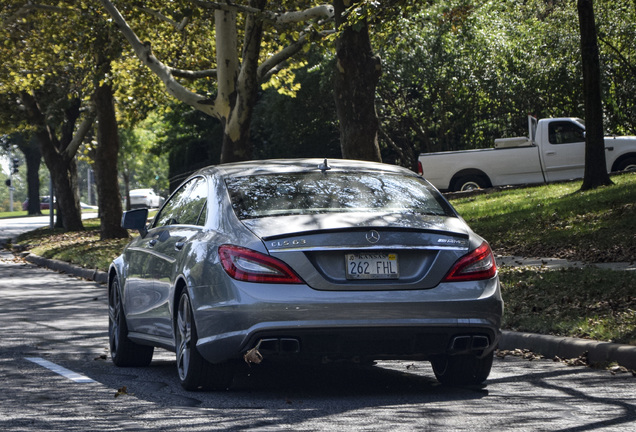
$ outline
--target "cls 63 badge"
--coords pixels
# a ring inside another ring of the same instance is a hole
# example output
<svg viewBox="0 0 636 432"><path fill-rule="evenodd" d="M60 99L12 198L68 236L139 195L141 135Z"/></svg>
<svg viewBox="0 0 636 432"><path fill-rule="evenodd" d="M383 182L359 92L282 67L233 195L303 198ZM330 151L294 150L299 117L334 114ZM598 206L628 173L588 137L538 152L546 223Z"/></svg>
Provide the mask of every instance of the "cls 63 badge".
<svg viewBox="0 0 636 432"><path fill-rule="evenodd" d="M282 247L286 247L301 246L306 244L306 240L304 239L296 239L292 240L283 240L275 241L271 242L271 247L279 248Z"/></svg>

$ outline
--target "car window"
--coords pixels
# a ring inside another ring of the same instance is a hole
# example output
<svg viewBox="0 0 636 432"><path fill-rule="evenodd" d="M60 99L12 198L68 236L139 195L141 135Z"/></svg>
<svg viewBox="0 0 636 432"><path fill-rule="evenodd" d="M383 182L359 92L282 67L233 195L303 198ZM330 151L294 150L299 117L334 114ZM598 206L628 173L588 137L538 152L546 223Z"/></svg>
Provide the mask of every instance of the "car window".
<svg viewBox="0 0 636 432"><path fill-rule="evenodd" d="M284 215L312 214L334 212L386 212L413 213L454 216L454 212L435 190L419 177L380 173L313 173L278 174L227 178L226 182L233 208L239 219Z"/></svg>
<svg viewBox="0 0 636 432"><path fill-rule="evenodd" d="M549 124L548 132L549 130L549 142L552 144L562 144L584 142L585 140L584 130L578 125L569 121L554 121Z"/></svg>
<svg viewBox="0 0 636 432"><path fill-rule="evenodd" d="M197 177L190 180L179 188L179 189L166 203L155 219L153 227L179 224L184 225L204 225L205 221L207 196L207 181L202 177Z"/></svg>

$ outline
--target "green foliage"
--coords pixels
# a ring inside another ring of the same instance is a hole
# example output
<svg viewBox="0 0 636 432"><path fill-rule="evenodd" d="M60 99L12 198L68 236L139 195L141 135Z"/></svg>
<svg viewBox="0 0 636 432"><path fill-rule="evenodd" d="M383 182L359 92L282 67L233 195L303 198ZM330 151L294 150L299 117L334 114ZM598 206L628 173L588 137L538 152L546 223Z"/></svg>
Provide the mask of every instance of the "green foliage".
<svg viewBox="0 0 636 432"><path fill-rule="evenodd" d="M262 93L254 114L251 130L251 137L254 142L254 158L259 159L294 157L341 157L337 117L333 100L331 79L332 63L327 61L319 62L320 53L314 51L309 58L311 63L319 63L317 66L304 68L296 71L296 81L299 87L293 99L282 93L269 90Z"/></svg>
<svg viewBox="0 0 636 432"><path fill-rule="evenodd" d="M219 163L223 131L222 126L219 121L180 103L171 103L164 113L162 119L166 126L158 136L158 143L166 154L168 158L169 170L167 177L169 181L169 190L173 191L183 180L197 169L210 165Z"/></svg>
<svg viewBox="0 0 636 432"><path fill-rule="evenodd" d="M143 188L152 188L158 193L164 196L169 192L168 171L168 152L164 149L160 138L165 132L166 125L156 113L151 113L146 119L138 123L133 129L120 129L120 153L119 158L120 172L125 172L130 182L130 189ZM121 192L124 197L124 191Z"/></svg>
<svg viewBox="0 0 636 432"><path fill-rule="evenodd" d="M378 90L378 109L384 131L402 148L414 148L413 153L491 147L495 137L527 135L525 118L528 113L541 117L560 116L584 117L578 20L575 0L548 2L541 0L532 0L500 2L449 1L430 0L377 25L372 35L383 61L384 72ZM599 31L602 36L601 51L605 91L606 125L607 130L630 134L636 129L633 96L636 83L634 52L636 45L634 37L636 5L623 2L595 2ZM413 161L405 161L394 155L386 159L410 166Z"/></svg>
<svg viewBox="0 0 636 432"><path fill-rule="evenodd" d="M627 271L603 270L589 267L581 269L548 270L537 268L500 268L500 279L502 283L502 294L505 302L504 327L511 330L584 338L636 345L636 300L633 289L636 284L636 273Z"/></svg>
<svg viewBox="0 0 636 432"><path fill-rule="evenodd" d="M612 177L615 185L584 192L579 191L580 182L562 183L523 189L512 189L480 196L454 200L453 204L476 232L485 237L497 252L504 255L535 256L547 256L594 262L633 261L636 256L636 174L629 173Z"/></svg>

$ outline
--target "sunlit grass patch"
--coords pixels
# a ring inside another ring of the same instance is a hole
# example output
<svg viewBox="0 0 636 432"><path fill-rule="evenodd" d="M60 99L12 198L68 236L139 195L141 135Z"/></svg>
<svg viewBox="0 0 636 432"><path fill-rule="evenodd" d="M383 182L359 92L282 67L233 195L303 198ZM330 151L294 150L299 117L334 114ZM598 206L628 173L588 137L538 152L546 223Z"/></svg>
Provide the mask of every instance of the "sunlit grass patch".
<svg viewBox="0 0 636 432"><path fill-rule="evenodd" d="M604 270L595 268L549 270L537 268L506 268L500 269L503 296L505 304L504 328L513 330L576 337L581 337L636 345L636 272Z"/></svg>

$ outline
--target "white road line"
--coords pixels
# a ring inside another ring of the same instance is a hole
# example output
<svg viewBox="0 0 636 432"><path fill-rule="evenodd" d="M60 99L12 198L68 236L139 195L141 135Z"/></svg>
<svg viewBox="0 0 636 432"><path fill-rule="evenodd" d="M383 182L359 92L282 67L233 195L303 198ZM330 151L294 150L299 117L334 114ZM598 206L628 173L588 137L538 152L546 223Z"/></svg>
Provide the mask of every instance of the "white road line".
<svg viewBox="0 0 636 432"><path fill-rule="evenodd" d="M64 377L72 380L79 383L90 383L95 381L85 376L72 371L49 361L36 357L29 357L25 359L46 368Z"/></svg>

